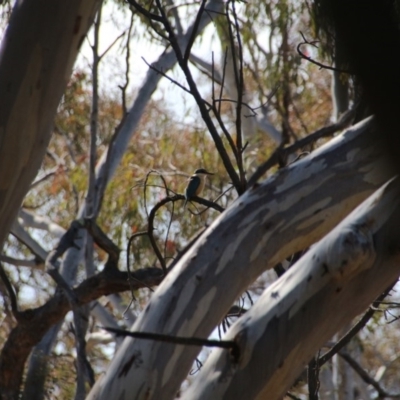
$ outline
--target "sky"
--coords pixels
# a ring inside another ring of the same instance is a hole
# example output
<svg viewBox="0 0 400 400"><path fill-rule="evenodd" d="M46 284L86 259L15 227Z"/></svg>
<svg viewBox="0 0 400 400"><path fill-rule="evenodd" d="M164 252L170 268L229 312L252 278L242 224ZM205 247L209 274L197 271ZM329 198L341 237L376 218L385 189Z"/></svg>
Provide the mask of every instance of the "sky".
<svg viewBox="0 0 400 400"><path fill-rule="evenodd" d="M107 2L102 14L102 22L100 32L100 42L99 51L100 55L109 48L100 65L100 92L120 96L120 90L117 86L125 84L126 57L124 48L127 40L130 21L130 12L126 7L122 9L113 2ZM132 96L140 87L148 70L146 63L153 63L163 52L166 47L150 42L145 34L143 25L134 24L131 37L130 54L130 82L128 95ZM178 115L185 115L185 108L195 106L194 101L184 92L166 79L161 79L157 90L153 95L153 99L158 100L162 98L168 98L173 112ZM193 53L211 63L212 51L219 54L221 48L214 36L215 29L210 25L204 33L201 41L197 40L194 45ZM93 30L92 28L84 42L74 68L89 70L92 62L92 54L91 45L93 41ZM185 79L177 67L167 74L185 84ZM123 31L125 35L116 41Z"/></svg>

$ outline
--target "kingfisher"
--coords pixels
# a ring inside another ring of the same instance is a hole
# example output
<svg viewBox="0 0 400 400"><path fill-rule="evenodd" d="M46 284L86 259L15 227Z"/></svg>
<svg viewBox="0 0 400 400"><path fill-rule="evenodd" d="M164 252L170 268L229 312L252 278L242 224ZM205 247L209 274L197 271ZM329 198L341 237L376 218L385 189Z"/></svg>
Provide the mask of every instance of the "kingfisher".
<svg viewBox="0 0 400 400"><path fill-rule="evenodd" d="M186 204L192 197L197 196L201 193L204 188L205 182L207 175L213 175L215 174L209 172L206 170L202 168L200 168L195 171L193 175L189 178L189 181L187 186L185 190L185 200L184 207L186 207Z"/></svg>

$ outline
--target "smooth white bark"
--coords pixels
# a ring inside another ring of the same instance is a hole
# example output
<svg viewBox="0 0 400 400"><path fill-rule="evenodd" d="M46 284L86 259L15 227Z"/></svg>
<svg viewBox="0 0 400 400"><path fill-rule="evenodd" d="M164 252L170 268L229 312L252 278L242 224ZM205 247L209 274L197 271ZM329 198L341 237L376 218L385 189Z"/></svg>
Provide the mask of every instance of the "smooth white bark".
<svg viewBox="0 0 400 400"><path fill-rule="evenodd" d="M51 135L51 129L55 112L70 75L76 55L90 25L99 1L95 0L72 0L67 2L58 0L39 0L34 2L26 1L17 1L1 45L0 56L0 194L0 246L1 248L25 195L40 166Z"/></svg>

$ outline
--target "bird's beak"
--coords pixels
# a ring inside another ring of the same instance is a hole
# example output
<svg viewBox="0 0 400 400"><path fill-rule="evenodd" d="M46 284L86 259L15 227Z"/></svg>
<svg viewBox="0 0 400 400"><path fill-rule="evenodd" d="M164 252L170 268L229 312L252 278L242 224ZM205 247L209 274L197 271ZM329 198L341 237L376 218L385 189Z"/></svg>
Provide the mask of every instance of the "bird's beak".
<svg viewBox="0 0 400 400"><path fill-rule="evenodd" d="M209 175L213 175L215 174L207 171L205 172Z"/></svg>

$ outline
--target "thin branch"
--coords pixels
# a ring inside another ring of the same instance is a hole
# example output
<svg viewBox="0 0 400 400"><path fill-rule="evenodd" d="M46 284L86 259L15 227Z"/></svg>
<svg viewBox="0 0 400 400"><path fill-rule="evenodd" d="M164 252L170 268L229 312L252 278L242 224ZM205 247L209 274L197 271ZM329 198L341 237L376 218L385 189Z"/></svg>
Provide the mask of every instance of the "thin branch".
<svg viewBox="0 0 400 400"><path fill-rule="evenodd" d="M129 238L127 248L127 270L129 278L129 282L131 282L131 280L135 280L137 281L139 280L132 275L130 268L130 250L133 240L138 237L148 235L148 231L141 231L143 232L138 232L134 234ZM151 292L154 292L152 288L144 283L139 281L143 286L148 288ZM133 292L133 288L132 288L131 292L132 294L133 299L134 297Z"/></svg>
<svg viewBox="0 0 400 400"><path fill-rule="evenodd" d="M11 229L11 233L17 240L28 248L34 255L37 259L44 263L48 255L48 252L34 239L31 236L24 228L16 218Z"/></svg>
<svg viewBox="0 0 400 400"><path fill-rule="evenodd" d="M60 166L58 165L51 170L47 172L42 176L40 177L31 184L29 190L31 190L36 187L45 182L50 178L54 176L59 172L60 168Z"/></svg>
<svg viewBox="0 0 400 400"><path fill-rule="evenodd" d="M258 114L254 111L264 106L264 104L261 105L255 108L254 108L248 104L242 101L240 103L242 107L243 106L244 106L250 110L252 114L251 115L247 115L247 117L253 117L257 115ZM238 104L239 102L238 100L231 99L225 98L221 98L217 100L214 101L217 102L229 102Z"/></svg>
<svg viewBox="0 0 400 400"><path fill-rule="evenodd" d="M220 85L221 83L222 78L217 70L214 69L213 62L209 63L206 61L197 56L192 53L190 56L189 61L203 74L209 78ZM212 56L212 61L213 59L214 51L211 52Z"/></svg>
<svg viewBox="0 0 400 400"><path fill-rule="evenodd" d="M201 3L194 23L193 26L192 32L187 45L186 48L183 58L186 62L187 63L189 59L191 50L195 39L196 37L201 18L205 8L206 0L201 0Z"/></svg>
<svg viewBox="0 0 400 400"><path fill-rule="evenodd" d="M219 348L230 349L232 353L239 354L239 347L235 341L212 340L192 337L185 337L173 336L162 334L153 333L147 332L133 332L114 328L100 327L100 328L110 332L114 333L118 336L127 336L135 338L153 340L161 342L176 344L181 345L187 345L205 347L215 347Z"/></svg>
<svg viewBox="0 0 400 400"><path fill-rule="evenodd" d="M234 154L236 160L237 162L239 157L238 153L238 150L228 130L227 130L225 125L218 110L213 105L213 111L216 118L218 122L220 127L224 134ZM214 102L218 102L221 100L217 100Z"/></svg>
<svg viewBox="0 0 400 400"><path fill-rule="evenodd" d="M148 18L152 20L157 21L163 23L163 18L160 16L156 14L152 13L147 10L134 0L127 0L129 4L135 8L142 14Z"/></svg>
<svg viewBox="0 0 400 400"><path fill-rule="evenodd" d="M21 223L23 227L29 227L41 230L44 230L56 237L59 238L65 233L65 229L60 226L52 221L49 217L41 215L36 214L23 208L21 208L18 215L18 218Z"/></svg>
<svg viewBox="0 0 400 400"><path fill-rule="evenodd" d="M221 101L223 94L224 87L226 74L227 63L228 51L228 47L225 48L224 61L222 77L222 80L220 89L219 100ZM221 103L219 103L218 106L218 115L220 115L221 109Z"/></svg>
<svg viewBox="0 0 400 400"><path fill-rule="evenodd" d="M113 42L104 50L102 54L99 55L99 61L101 61L105 55L109 52L114 45L126 34L126 30L123 32L115 38Z"/></svg>
<svg viewBox="0 0 400 400"><path fill-rule="evenodd" d="M190 197L190 202L192 202L194 201L198 203L207 207L208 208L212 208L222 213L225 209L224 208L213 201L210 201L200 197L194 196L191 199Z"/></svg>
<svg viewBox="0 0 400 400"><path fill-rule="evenodd" d="M169 41L176 55L179 64L187 80L191 93L197 104L202 117L213 139L218 152L223 162L224 166L230 177L239 195L243 193L245 188L242 185L239 177L234 168L222 141L211 118L205 105L205 102L199 91L188 66L188 60L183 57L181 49L176 36L166 16L160 0L156 0L157 6L162 16L162 22L168 34Z"/></svg>
<svg viewBox="0 0 400 400"><path fill-rule="evenodd" d="M150 212L148 219L148 229L147 233L149 237L150 241L150 242L163 270L165 275L167 272L166 263L164 258L161 253L158 247L155 239L153 234L154 228L154 220L157 210L170 201L170 197L166 197L155 205Z"/></svg>
<svg viewBox="0 0 400 400"><path fill-rule="evenodd" d="M134 14L135 13L131 12L131 16L130 25L128 30L128 34L126 43L125 72L125 81L124 85L118 87L121 89L122 101L122 107L123 115L127 115L126 96L126 91L129 85L130 79L129 80L130 66L130 42L132 27L133 29Z"/></svg>
<svg viewBox="0 0 400 400"><path fill-rule="evenodd" d="M342 357L353 369L361 378L364 382L373 386L378 393L379 398L400 398L400 393L396 394L392 394L383 389L380 384L365 371L359 363L352 357L347 353L342 351L338 353L340 357Z"/></svg>
<svg viewBox="0 0 400 400"><path fill-rule="evenodd" d="M325 69L349 74L353 74L350 70L346 70L326 65L321 63L314 60L310 57L305 54L301 51L301 46L306 45L310 45L314 47L317 47L315 43L319 42L317 41L311 41L311 42L307 40L302 32L300 32L301 35L304 41L298 44L296 48L298 53L301 57L302 58L320 67L320 69Z"/></svg>
<svg viewBox="0 0 400 400"><path fill-rule="evenodd" d="M238 151L233 140L224 123L222 120L220 110L221 112L221 102L223 101L221 98L223 91L223 82L220 88L219 100L215 99L214 88L214 82L215 84L214 75L215 71L214 70L214 53L212 53L212 108L214 115L216 118L220 127L222 130L229 144L237 162L238 162ZM223 74L223 81L225 77L226 63L226 57L225 60ZM225 53L225 57L228 55ZM216 106L217 103L217 108Z"/></svg>
<svg viewBox="0 0 400 400"><path fill-rule="evenodd" d="M148 67L164 77L174 84L180 88L184 91L192 95L192 92L184 86L178 82L174 79L168 76L167 74L160 70L156 68L151 64L150 64L146 61L144 57L141 57L142 59Z"/></svg>
<svg viewBox="0 0 400 400"><path fill-rule="evenodd" d="M175 203L173 201L171 205L172 206L171 217L169 218L169 222L167 228L164 244L164 259L168 258L167 257L167 248L169 232L170 232L174 216L175 207ZM167 194L168 196L168 193Z"/></svg>
<svg viewBox="0 0 400 400"><path fill-rule="evenodd" d="M292 145L285 148L283 148L283 144L277 148L270 157L269 159L259 166L248 181L248 187L253 186L269 169L280 161L280 159L285 158L292 153L320 139L331 135L349 125L354 115L354 110L350 110L341 116L343 117L338 122L327 127L322 128L309 135L306 137L299 140Z"/></svg>
<svg viewBox="0 0 400 400"><path fill-rule="evenodd" d="M179 15L178 8L180 6L176 6L173 2L172 0L167 0L168 6L168 12L172 13L175 23L178 33L179 36L183 35L183 30L181 22Z"/></svg>
<svg viewBox="0 0 400 400"><path fill-rule="evenodd" d="M356 324L335 344L332 348L319 358L318 363L319 367L321 367L336 354L348 344L351 340L361 329L365 327L368 322L372 317L377 310L377 308L381 303L384 298L387 297L390 292L393 288L397 281L391 285L373 302L371 306L368 310Z"/></svg>
<svg viewBox="0 0 400 400"><path fill-rule="evenodd" d="M231 48L234 71L236 80L237 94L236 119L236 145L238 156L237 161L239 172L240 180L243 186L246 187L246 182L245 173L243 167L243 160L242 155L243 151L242 136L243 135L242 128L242 105L244 89L243 64L243 52L238 21L236 12L235 1L232 1L232 12L234 20L236 34L236 38L238 46L238 60L236 58L236 52L233 33L228 14L227 15L229 34L231 41ZM237 60L239 64L237 66Z"/></svg>

